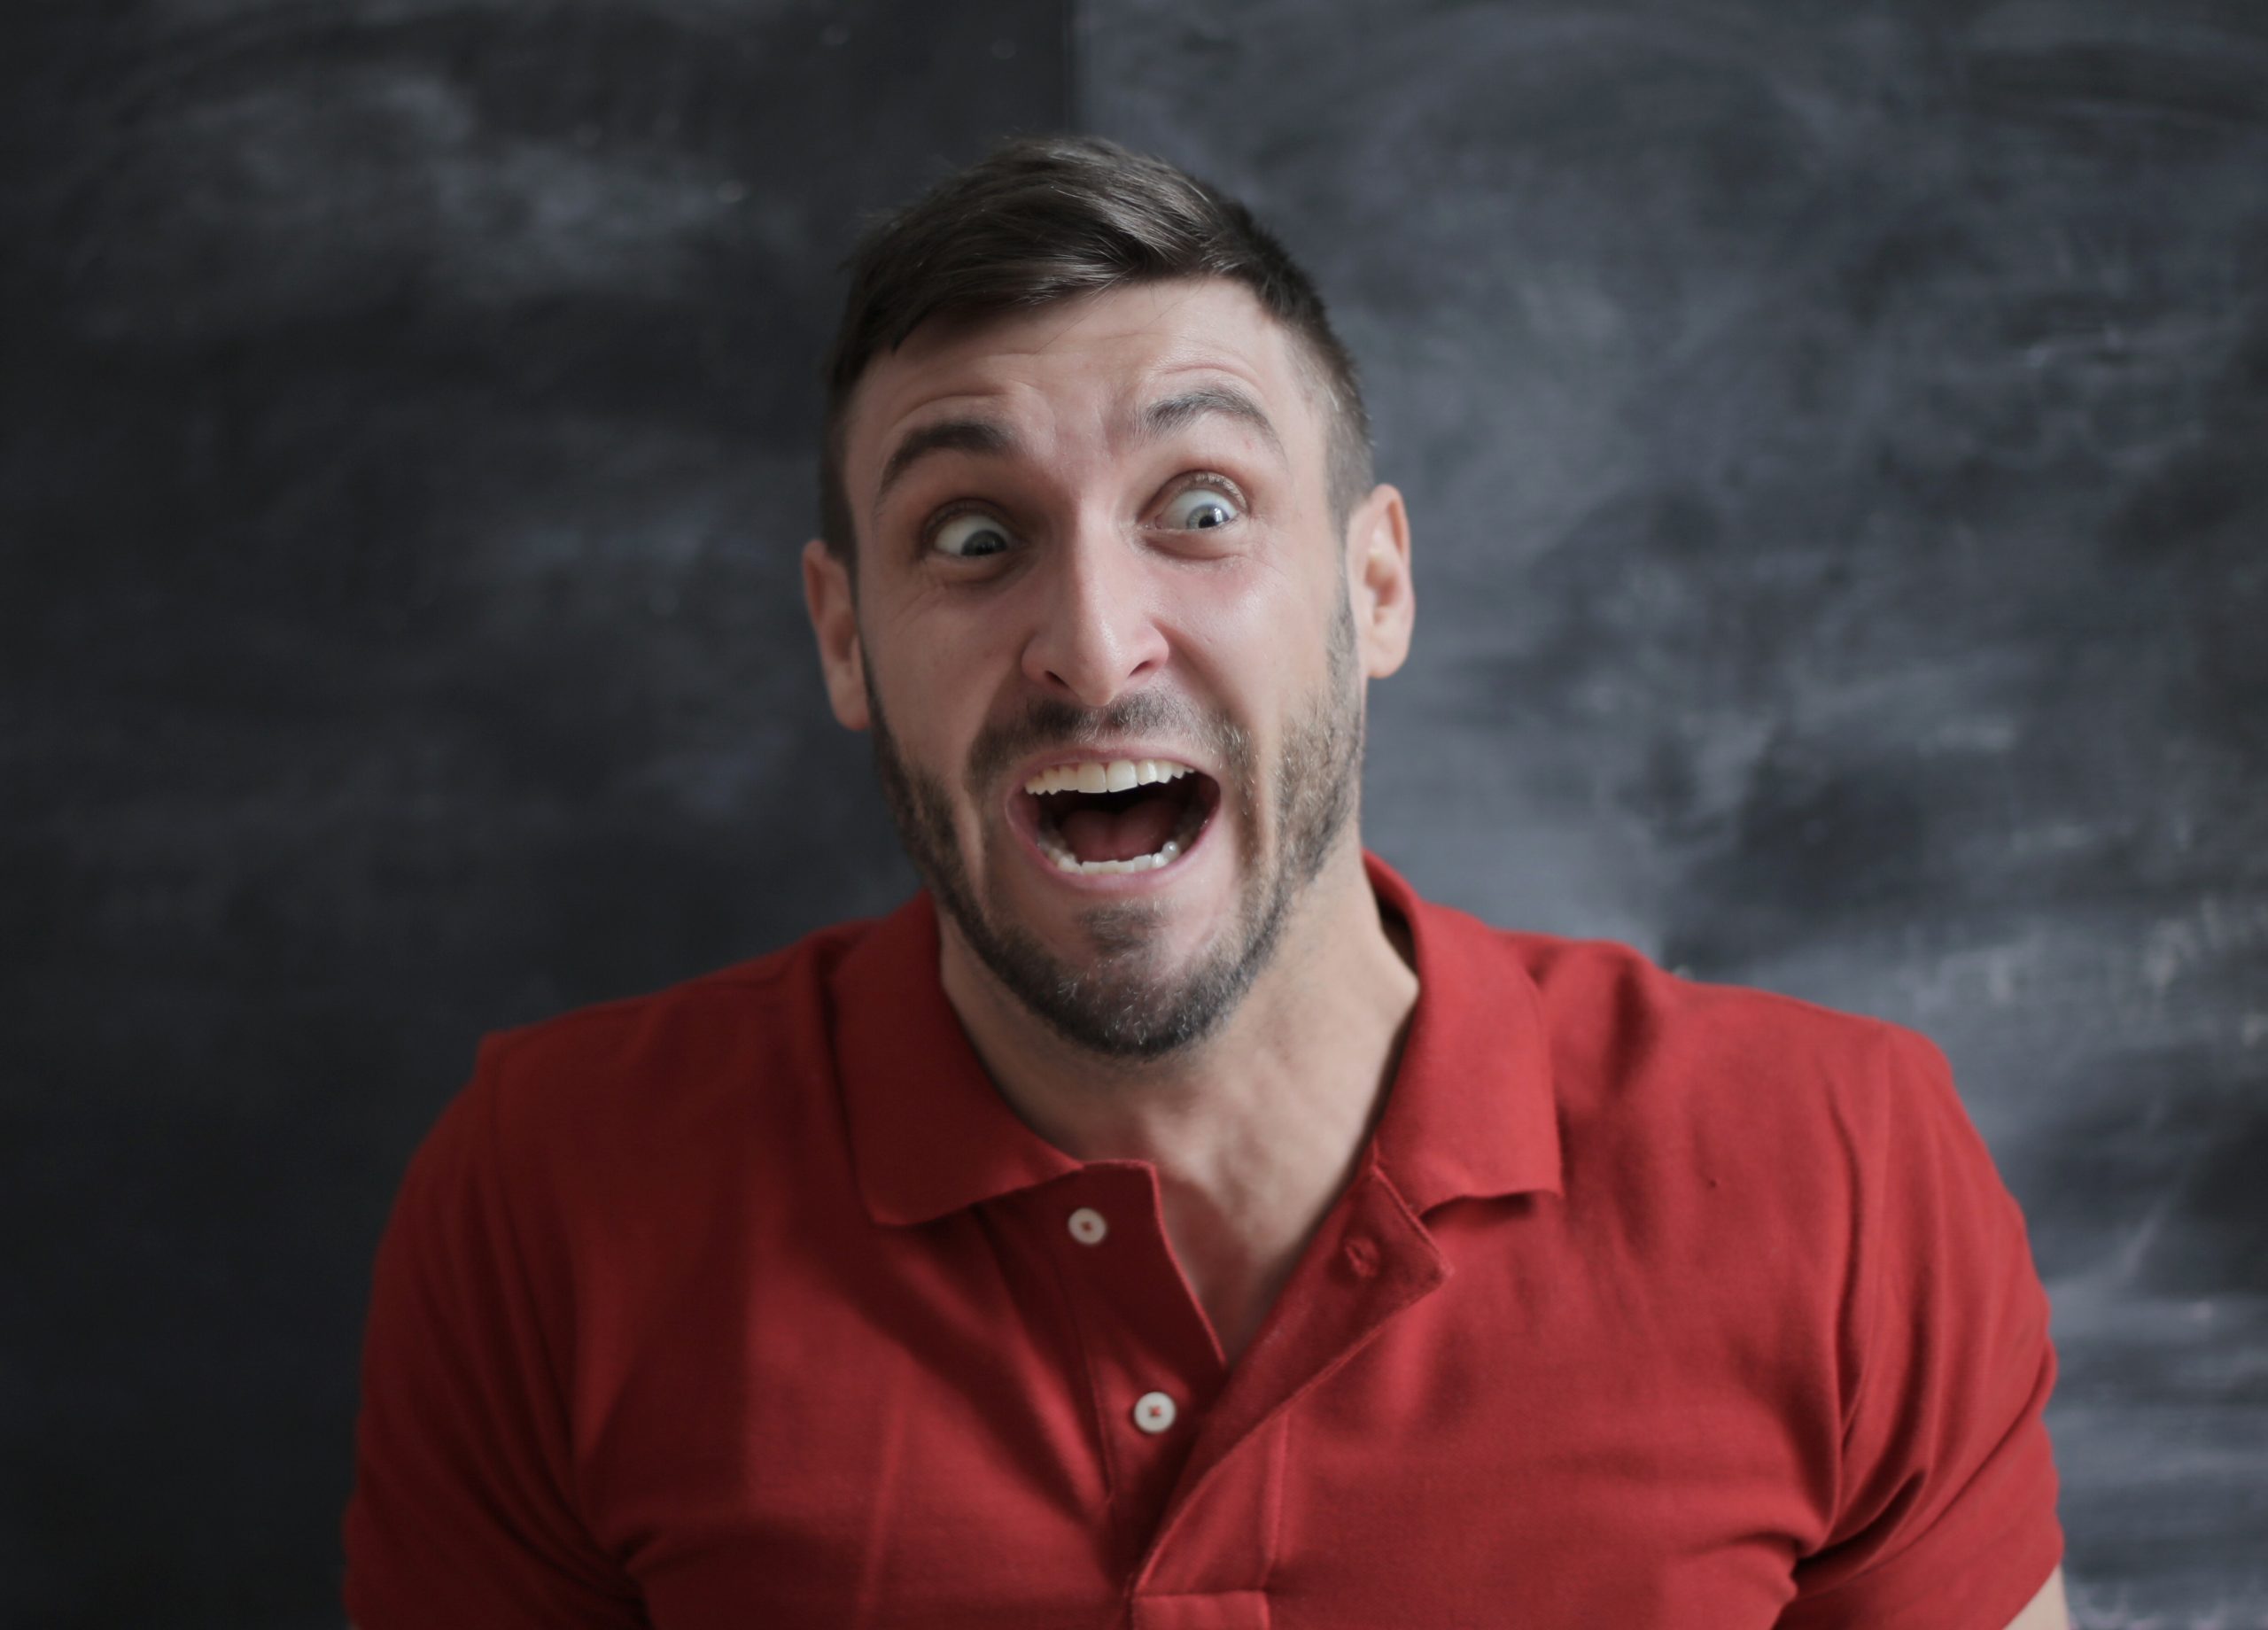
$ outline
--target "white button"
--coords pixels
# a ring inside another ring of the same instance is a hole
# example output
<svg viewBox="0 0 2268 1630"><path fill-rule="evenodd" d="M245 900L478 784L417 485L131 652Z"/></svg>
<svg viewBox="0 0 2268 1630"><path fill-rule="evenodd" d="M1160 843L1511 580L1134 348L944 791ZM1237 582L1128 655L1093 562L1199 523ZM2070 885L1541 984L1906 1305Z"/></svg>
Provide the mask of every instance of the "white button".
<svg viewBox="0 0 2268 1630"><path fill-rule="evenodd" d="M1092 1246L1100 1243L1107 1235L1108 1224L1100 1213L1090 1207L1082 1207L1073 1211L1068 1220L1068 1231L1075 1239L1084 1245Z"/></svg>
<svg viewBox="0 0 2268 1630"><path fill-rule="evenodd" d="M1153 1434L1161 1433L1171 1428L1177 1417L1177 1408L1173 1399L1164 1393L1153 1391L1145 1394L1135 1403L1132 1414L1135 1424L1143 1432Z"/></svg>

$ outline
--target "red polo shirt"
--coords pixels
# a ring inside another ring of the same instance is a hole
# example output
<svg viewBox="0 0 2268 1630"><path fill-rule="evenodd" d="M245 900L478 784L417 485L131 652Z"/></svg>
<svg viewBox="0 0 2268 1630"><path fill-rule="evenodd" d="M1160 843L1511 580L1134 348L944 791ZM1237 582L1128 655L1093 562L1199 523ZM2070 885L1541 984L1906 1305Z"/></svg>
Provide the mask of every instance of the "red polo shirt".
<svg viewBox="0 0 2268 1630"><path fill-rule="evenodd" d="M379 1255L368 1339L345 1598L361 1630L586 1626L724 1626L1550 1627L2003 1629L2060 1557L2044 1407L2054 1366L2023 1226L1930 1044L1891 1026L1666 974L1625 948L1503 932L1420 899L1373 860L1373 888L1409 923L1423 989L1373 1145L1247 1353L1230 1368L1167 1245L1153 1168L1068 1157L1022 1126L983 1075L938 985L936 924L928 900L718 974L497 1037L414 1160Z"/></svg>

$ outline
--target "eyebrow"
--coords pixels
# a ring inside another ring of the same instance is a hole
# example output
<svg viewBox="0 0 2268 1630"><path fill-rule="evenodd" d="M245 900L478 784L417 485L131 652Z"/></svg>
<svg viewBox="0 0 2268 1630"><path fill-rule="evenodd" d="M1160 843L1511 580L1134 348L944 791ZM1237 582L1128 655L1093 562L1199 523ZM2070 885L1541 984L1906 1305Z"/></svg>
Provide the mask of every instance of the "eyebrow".
<svg viewBox="0 0 2268 1630"><path fill-rule="evenodd" d="M1140 427L1146 439L1161 439L1209 415L1220 415L1241 423L1253 429L1281 460L1285 454L1281 439L1263 409L1250 395L1227 385L1208 385L1168 397L1149 405L1141 414Z"/></svg>
<svg viewBox="0 0 2268 1630"><path fill-rule="evenodd" d="M937 422L913 431L897 444L884 466L872 506L876 514L893 486L923 459L946 451L998 456L1014 452L1017 439L1010 430L995 421L978 419L955 419Z"/></svg>
<svg viewBox="0 0 2268 1630"><path fill-rule="evenodd" d="M923 459L943 453L954 452L996 457L1014 454L1019 443L1012 430L993 420L966 418L942 421L911 431L893 450L884 466L871 508L877 516L890 490ZM1146 440L1161 439L1208 415L1220 415L1249 426L1264 440L1279 459L1285 456L1281 439L1263 409L1250 395L1228 386L1216 385L1190 390L1151 403L1139 413L1139 431Z"/></svg>

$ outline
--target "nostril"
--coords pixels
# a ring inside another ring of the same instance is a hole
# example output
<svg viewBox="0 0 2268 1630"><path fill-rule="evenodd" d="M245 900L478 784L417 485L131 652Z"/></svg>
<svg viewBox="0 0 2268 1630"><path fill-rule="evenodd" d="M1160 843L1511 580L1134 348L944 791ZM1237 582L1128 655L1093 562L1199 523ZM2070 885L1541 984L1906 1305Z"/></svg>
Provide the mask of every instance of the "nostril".
<svg viewBox="0 0 2268 1630"><path fill-rule="evenodd" d="M1107 705L1131 686L1164 669L1169 656L1169 647L1140 581L1111 579L1110 574L1091 567L1085 570L1068 570L1052 602L1038 608L1023 655L1024 671L1032 681L1087 706Z"/></svg>

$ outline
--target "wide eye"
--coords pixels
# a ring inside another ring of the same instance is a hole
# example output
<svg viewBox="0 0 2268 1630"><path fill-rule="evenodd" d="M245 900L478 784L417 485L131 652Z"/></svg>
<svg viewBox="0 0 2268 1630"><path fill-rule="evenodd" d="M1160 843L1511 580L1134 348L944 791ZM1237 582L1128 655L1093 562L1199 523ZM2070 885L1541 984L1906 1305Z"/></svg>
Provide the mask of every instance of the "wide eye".
<svg viewBox="0 0 2268 1630"><path fill-rule="evenodd" d="M1206 485L1188 488L1169 500L1160 514L1160 524L1176 530L1210 530L1225 526L1240 518L1241 512L1234 500L1216 489Z"/></svg>
<svg viewBox="0 0 2268 1630"><path fill-rule="evenodd" d="M958 559L983 558L1001 553L1012 547L1014 540L1001 523L990 516L981 513L965 513L949 517L932 532L931 547L939 553Z"/></svg>

